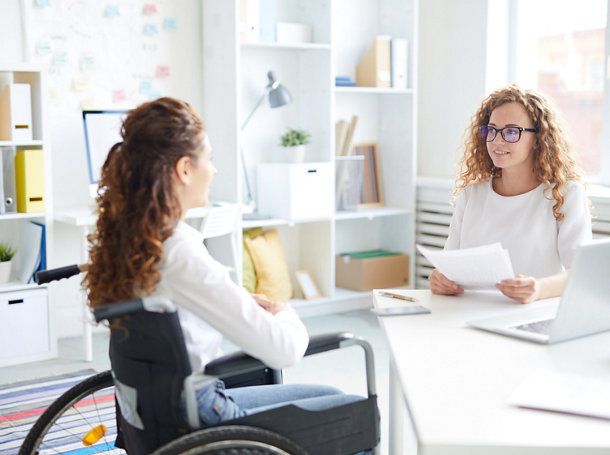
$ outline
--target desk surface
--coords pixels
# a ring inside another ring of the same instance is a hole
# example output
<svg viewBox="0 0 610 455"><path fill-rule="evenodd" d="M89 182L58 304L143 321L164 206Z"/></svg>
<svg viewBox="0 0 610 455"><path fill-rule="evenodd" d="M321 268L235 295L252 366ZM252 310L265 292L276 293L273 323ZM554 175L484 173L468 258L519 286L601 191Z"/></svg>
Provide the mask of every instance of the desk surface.
<svg viewBox="0 0 610 455"><path fill-rule="evenodd" d="M466 326L468 320L544 305L557 305L558 298L522 305L495 293L468 293L458 297L438 296L422 290L404 290L404 294L417 297L423 305L431 309L431 314L380 318L388 343L396 374L418 439L419 455L440 454L544 454L559 453L547 448L563 448L560 454L593 453L610 453L610 421L551 412L519 408L509 404L508 399L515 389L538 368L547 367L564 372L586 374L607 378L610 385L610 332L548 346L533 343L482 331ZM377 307L397 305L404 302L375 294L374 303Z"/></svg>

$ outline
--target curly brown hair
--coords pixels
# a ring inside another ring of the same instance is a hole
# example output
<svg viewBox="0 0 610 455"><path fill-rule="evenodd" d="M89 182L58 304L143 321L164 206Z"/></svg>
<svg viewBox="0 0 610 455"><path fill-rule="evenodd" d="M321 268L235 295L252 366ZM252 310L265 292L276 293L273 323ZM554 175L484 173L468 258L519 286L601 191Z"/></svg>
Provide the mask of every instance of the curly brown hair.
<svg viewBox="0 0 610 455"><path fill-rule="evenodd" d="M466 131L465 150L460 165L460 169L455 194L470 184L486 181L493 177L501 176L502 170L494 166L493 162L487 151L486 141L480 136L478 128L488 124L492 111L499 106L508 103L515 102L524 106L537 131L533 160L533 173L538 182L546 184L545 192L551 191L551 198L556 201L553 207L554 216L559 222L564 216L560 209L564 202L563 188L569 180L581 181L581 172L571 154L570 145L560 119L548 99L540 93L532 90L525 90L514 84L494 92L484 99L478 111L472 116L471 124Z"/></svg>
<svg viewBox="0 0 610 455"><path fill-rule="evenodd" d="M91 307L151 294L161 278L157 266L162 257L162 244L172 233L182 215L180 206L174 187L174 168L180 157L187 156L196 164L203 147L205 131L201 118L186 102L166 97L143 104L128 113L121 127L122 141L112 146L102 168L97 198L98 215L96 231L88 236L90 265L82 284L88 291L88 299Z"/></svg>

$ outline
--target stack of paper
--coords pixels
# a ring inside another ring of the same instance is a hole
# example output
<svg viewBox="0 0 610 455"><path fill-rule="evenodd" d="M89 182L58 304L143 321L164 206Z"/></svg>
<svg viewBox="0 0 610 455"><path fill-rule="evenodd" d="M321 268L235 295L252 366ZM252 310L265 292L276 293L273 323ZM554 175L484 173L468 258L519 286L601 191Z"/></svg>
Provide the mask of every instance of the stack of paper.
<svg viewBox="0 0 610 455"><path fill-rule="evenodd" d="M608 377L590 377L583 374L566 373L552 368L542 368L536 371L519 386L508 399L511 404L522 407L581 415L606 419L610 419L610 389L608 385Z"/></svg>
<svg viewBox="0 0 610 455"><path fill-rule="evenodd" d="M500 242L479 247L456 250L438 250L417 245L418 250L436 268L448 278L464 289L486 289L495 288L495 284L505 279L510 279L514 277L511 261L507 250L502 248Z"/></svg>

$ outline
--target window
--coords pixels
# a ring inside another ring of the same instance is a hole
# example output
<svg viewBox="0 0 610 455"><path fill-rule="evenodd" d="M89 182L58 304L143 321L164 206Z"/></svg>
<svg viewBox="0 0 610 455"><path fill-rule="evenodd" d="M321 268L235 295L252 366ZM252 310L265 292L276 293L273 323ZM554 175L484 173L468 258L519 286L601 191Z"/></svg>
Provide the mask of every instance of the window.
<svg viewBox="0 0 610 455"><path fill-rule="evenodd" d="M604 91L604 78L607 8L608 0L524 0L510 3L506 17L513 18L514 23L509 27L508 46L508 79L529 88L536 88L551 98L564 118L576 159L585 172L588 180L593 182L602 180L602 159L603 153L602 138Z"/></svg>

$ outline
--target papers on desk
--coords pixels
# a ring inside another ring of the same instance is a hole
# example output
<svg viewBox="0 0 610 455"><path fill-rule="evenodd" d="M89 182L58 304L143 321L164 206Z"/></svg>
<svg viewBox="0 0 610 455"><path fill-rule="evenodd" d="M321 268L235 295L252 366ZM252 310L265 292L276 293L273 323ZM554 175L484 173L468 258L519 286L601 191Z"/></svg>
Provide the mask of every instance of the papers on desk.
<svg viewBox="0 0 610 455"><path fill-rule="evenodd" d="M505 279L514 278L512 266L507 250L502 248L500 242L479 247L456 250L442 250L427 248L417 244L418 250L436 268L448 278L458 284L464 289L495 289L495 284Z"/></svg>
<svg viewBox="0 0 610 455"><path fill-rule="evenodd" d="M515 406L573 414L606 419L610 419L610 387L608 387L608 377L602 378L566 373L551 369L542 368L536 371L519 386L509 398L509 403Z"/></svg>

